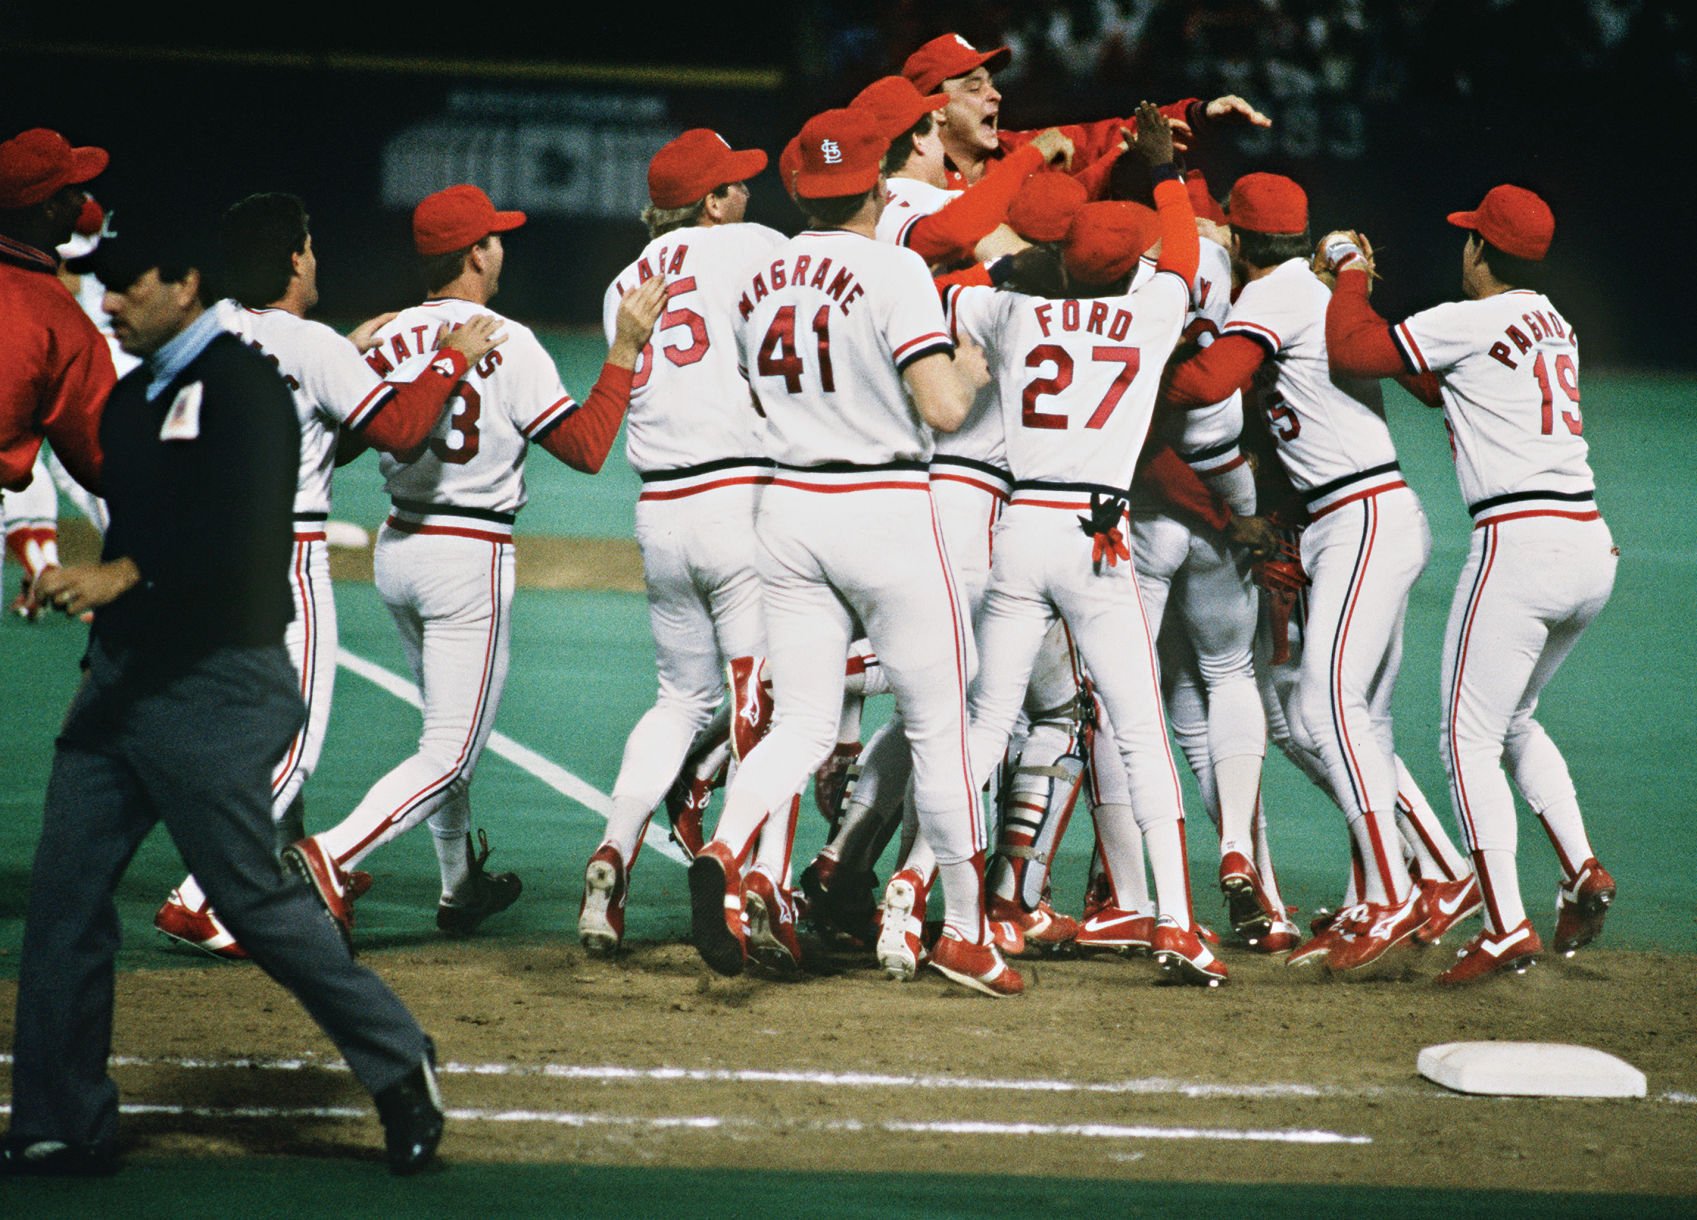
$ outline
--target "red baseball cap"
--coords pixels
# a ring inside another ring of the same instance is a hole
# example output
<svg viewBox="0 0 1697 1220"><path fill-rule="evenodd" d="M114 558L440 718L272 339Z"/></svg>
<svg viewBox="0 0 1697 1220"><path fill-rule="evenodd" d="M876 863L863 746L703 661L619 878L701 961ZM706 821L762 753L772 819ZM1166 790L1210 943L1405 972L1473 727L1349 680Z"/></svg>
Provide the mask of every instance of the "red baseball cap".
<svg viewBox="0 0 1697 1220"><path fill-rule="evenodd" d="M851 108L864 109L873 115L890 140L895 139L916 126L925 116L946 106L949 98L944 93L922 94L905 76L893 75L880 78L857 94L851 103Z"/></svg>
<svg viewBox="0 0 1697 1220"><path fill-rule="evenodd" d="M1088 201L1087 189L1069 174L1053 171L1041 171L1028 176L1007 210L1007 222L1020 236L1031 242L1055 242L1065 239L1078 212Z"/></svg>
<svg viewBox="0 0 1697 1220"><path fill-rule="evenodd" d="M1194 169L1187 171L1185 177L1185 184L1191 200L1193 210L1198 217L1209 220L1221 225L1229 224L1226 214L1212 195L1202 171Z"/></svg>
<svg viewBox="0 0 1697 1220"><path fill-rule="evenodd" d="M23 208L42 203L63 187L85 183L99 175L108 166L109 156L106 150L92 146L74 147L60 133L44 128L33 128L0 143L0 208Z"/></svg>
<svg viewBox="0 0 1697 1220"><path fill-rule="evenodd" d="M793 200L797 198L795 179L801 168L800 135L790 138L780 155L779 162L779 172L784 188Z"/></svg>
<svg viewBox="0 0 1697 1220"><path fill-rule="evenodd" d="M845 109L827 110L807 121L800 133L800 168L795 178L795 194L804 200L850 196L870 190L878 180L883 156L889 143L877 121L866 109Z"/></svg>
<svg viewBox="0 0 1697 1220"><path fill-rule="evenodd" d="M651 201L658 208L680 208L694 204L721 186L747 180L764 170L768 162L767 154L760 150L734 150L722 136L710 129L699 128L686 131L662 147L651 160L648 171L648 183Z"/></svg>
<svg viewBox="0 0 1697 1220"><path fill-rule="evenodd" d="M1146 206L1128 201L1100 201L1084 204L1073 219L1064 250L1065 265L1072 278L1081 283L1096 285L1114 283L1128 274L1144 252L1160 238L1157 214Z"/></svg>
<svg viewBox="0 0 1697 1220"><path fill-rule="evenodd" d="M1546 256L1553 236L1555 224L1552 210L1542 198L1530 190L1512 185L1500 185L1489 190L1476 210L1450 213L1447 218L1450 224L1476 232L1492 245L1512 256L1532 261L1540 261Z"/></svg>
<svg viewBox="0 0 1697 1220"><path fill-rule="evenodd" d="M418 253L425 256L444 254L473 245L490 234L507 232L523 225L527 218L523 211L497 211L486 193L475 185L458 184L429 195L415 207L412 219L414 243Z"/></svg>
<svg viewBox="0 0 1697 1220"><path fill-rule="evenodd" d="M1274 234L1300 234L1308 228L1308 203L1305 191L1290 178L1274 174L1258 172L1240 177L1232 188L1227 205L1229 223L1233 228L1251 232Z"/></svg>
<svg viewBox="0 0 1697 1220"><path fill-rule="evenodd" d="M901 74L922 93L932 93L946 80L966 75L980 66L987 66L991 72L998 71L1011 60L1011 51L1006 45L985 53L980 51L958 34L945 34L931 40L912 53L904 63Z"/></svg>

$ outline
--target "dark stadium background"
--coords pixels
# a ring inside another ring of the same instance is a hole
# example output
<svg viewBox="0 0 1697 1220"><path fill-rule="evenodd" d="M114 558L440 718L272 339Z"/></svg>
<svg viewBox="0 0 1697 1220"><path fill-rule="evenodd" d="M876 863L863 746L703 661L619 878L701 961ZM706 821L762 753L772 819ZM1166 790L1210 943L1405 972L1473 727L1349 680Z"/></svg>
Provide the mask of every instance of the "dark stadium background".
<svg viewBox="0 0 1697 1220"><path fill-rule="evenodd" d="M967 4L810 2L716 5L683 14L650 6L605 7L598 18L558 12L544 25L494 10L457 23L423 11L364 9L328 24L288 10L267 11L264 33L235 34L227 18L195 24L182 9L57 26L47 6L12 13L0 54L0 128L47 125L114 153L96 192L109 204L164 197L192 224L251 190L293 190L308 201L321 260L322 314L342 320L397 306L417 295L407 236L407 203L442 184L471 179L534 217L510 258L500 308L528 322L571 325L597 321L602 287L641 242L642 168L662 140L688 126L715 126L736 144L776 151L810 113L845 101L928 37L956 29L982 47L1012 44L1015 62L1000 78L1005 128L1129 113L1138 100L1241 92L1276 119L1271 134L1219 132L1192 158L1222 195L1237 174L1259 167L1293 174L1310 189L1314 228L1362 227L1382 250L1380 308L1393 316L1456 294L1460 245L1441 220L1501 180L1529 185L1549 198L1559 219L1548 287L1582 337L1587 358L1617 366L1683 368L1697 364L1692 343L1691 130L1697 99L1691 7L1666 0L1227 0L1215 3L1108 0ZM769 172L755 182L754 218L793 232L798 218Z"/></svg>

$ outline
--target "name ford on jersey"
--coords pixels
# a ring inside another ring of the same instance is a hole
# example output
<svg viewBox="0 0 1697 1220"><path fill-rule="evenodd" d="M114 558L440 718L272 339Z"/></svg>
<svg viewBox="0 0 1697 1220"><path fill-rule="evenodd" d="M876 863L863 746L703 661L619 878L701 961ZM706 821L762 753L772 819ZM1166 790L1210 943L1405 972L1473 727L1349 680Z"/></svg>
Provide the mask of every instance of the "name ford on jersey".
<svg viewBox="0 0 1697 1220"><path fill-rule="evenodd" d="M1042 302L1033 308L1033 315L1045 337L1049 337L1057 323L1060 329L1073 332L1082 331L1113 340L1124 339L1133 321L1133 312L1123 307L1112 307L1100 300L1090 301L1087 315L1083 310L1080 300L1068 299L1060 302ZM1054 316L1057 303L1059 307L1058 324Z"/></svg>

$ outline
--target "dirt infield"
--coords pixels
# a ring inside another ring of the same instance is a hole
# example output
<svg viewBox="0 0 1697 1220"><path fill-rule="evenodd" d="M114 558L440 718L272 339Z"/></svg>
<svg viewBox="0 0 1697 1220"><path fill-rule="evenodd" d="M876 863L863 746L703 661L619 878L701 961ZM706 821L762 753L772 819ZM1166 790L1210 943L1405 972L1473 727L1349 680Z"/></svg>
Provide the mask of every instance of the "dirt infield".
<svg viewBox="0 0 1697 1220"><path fill-rule="evenodd" d="M1697 986L1685 958L1601 950L1454 994L1430 985L1446 948L1408 958L1394 978L1346 984L1231 950L1232 984L1212 992L1158 985L1151 962L1111 958L1038 962L1026 968L1031 992L1015 1001L978 999L930 974L903 986L851 955L818 953L820 972L798 982L710 976L687 945L641 944L613 963L589 960L575 946L484 941L368 955L440 1042L453 1121L443 1154L453 1160L781 1169L1000 1172L1136 1179L1676 1193L1697 1193ZM364 1098L307 1018L255 969L229 966L121 975L115 1073L124 1095L130 1152L198 1156L277 1151L374 1156L380 1139ZM1646 1101L1544 1101L1462 1098L1416 1077L1415 1053L1428 1043L1491 1038L1575 1042L1622 1054L1650 1077ZM10 984L0 991L0 1014L12 1012Z"/></svg>

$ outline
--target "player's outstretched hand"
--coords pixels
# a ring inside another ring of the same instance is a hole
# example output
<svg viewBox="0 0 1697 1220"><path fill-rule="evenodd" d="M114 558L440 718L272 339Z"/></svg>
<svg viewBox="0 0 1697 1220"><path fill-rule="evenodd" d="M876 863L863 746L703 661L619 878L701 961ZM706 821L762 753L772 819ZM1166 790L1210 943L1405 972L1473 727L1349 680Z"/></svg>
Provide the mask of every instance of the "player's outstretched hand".
<svg viewBox="0 0 1697 1220"><path fill-rule="evenodd" d="M398 316L398 312L390 311L376 316L363 322L347 335L348 340L362 353L371 349L376 343L375 335L378 330Z"/></svg>
<svg viewBox="0 0 1697 1220"><path fill-rule="evenodd" d="M462 353L470 365L475 365L490 351L505 342L504 321L491 315L477 315L458 328L449 331L446 325L439 329L435 345L436 349L453 349Z"/></svg>
<svg viewBox="0 0 1697 1220"><path fill-rule="evenodd" d="M1211 100L1204 110L1209 121L1246 123L1255 127L1268 128L1272 126L1272 120L1238 95L1226 95Z"/></svg>
<svg viewBox="0 0 1697 1220"><path fill-rule="evenodd" d="M667 298L667 288L661 276L653 276L622 296L617 312L615 340L609 353L609 362L623 368L634 368L637 356L648 342Z"/></svg>
<svg viewBox="0 0 1697 1220"><path fill-rule="evenodd" d="M1140 158L1152 167L1170 164L1173 159L1175 146L1173 124L1154 104L1144 100L1135 111L1136 128L1135 135L1128 134L1132 147Z"/></svg>
<svg viewBox="0 0 1697 1220"><path fill-rule="evenodd" d="M1252 559L1258 560L1267 559L1279 549L1279 534L1263 516L1233 516L1225 531L1228 541L1244 548Z"/></svg>
<svg viewBox="0 0 1697 1220"><path fill-rule="evenodd" d="M1043 155L1045 163L1065 171L1070 171L1075 150L1075 143L1057 128L1048 128L1033 139L1032 143Z"/></svg>

